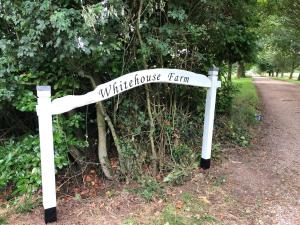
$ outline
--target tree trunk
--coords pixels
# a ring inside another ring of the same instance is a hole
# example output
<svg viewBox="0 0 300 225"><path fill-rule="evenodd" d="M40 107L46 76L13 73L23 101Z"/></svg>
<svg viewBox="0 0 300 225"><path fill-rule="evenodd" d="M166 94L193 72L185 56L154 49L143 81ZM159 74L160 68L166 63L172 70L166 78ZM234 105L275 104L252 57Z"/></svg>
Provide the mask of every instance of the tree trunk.
<svg viewBox="0 0 300 225"><path fill-rule="evenodd" d="M116 132L113 124L112 121L107 113L103 104L101 103L103 102L99 102L99 104L100 110L102 115L104 115L104 118L107 123L112 135L118 154L120 168L120 172L123 174L125 174L125 163L123 155L121 148L119 139Z"/></svg>
<svg viewBox="0 0 300 225"><path fill-rule="evenodd" d="M237 78L241 78L245 77L245 69L244 62L240 61L242 62L238 62L237 77Z"/></svg>
<svg viewBox="0 0 300 225"><path fill-rule="evenodd" d="M277 68L276 72L276 76L277 78L279 74L279 70Z"/></svg>
<svg viewBox="0 0 300 225"><path fill-rule="evenodd" d="M113 179L111 166L110 165L108 158L107 152L106 135L106 126L104 117L102 113L101 112L101 105L100 107L101 102L97 102L99 103L96 103L97 124L98 132L98 156L102 170L105 176L109 179Z"/></svg>
<svg viewBox="0 0 300 225"><path fill-rule="evenodd" d="M291 71L289 78L290 79L294 78L293 77L293 75L294 71Z"/></svg>
<svg viewBox="0 0 300 225"><path fill-rule="evenodd" d="M232 76L232 63L230 62L228 62L228 80L231 81L232 79L231 80Z"/></svg>
<svg viewBox="0 0 300 225"><path fill-rule="evenodd" d="M245 65L244 62L241 62L241 71L242 69L241 77L244 78L246 77Z"/></svg>
<svg viewBox="0 0 300 225"><path fill-rule="evenodd" d="M289 76L289 79L292 79L293 77L294 70L293 72L292 70Z"/></svg>
<svg viewBox="0 0 300 225"><path fill-rule="evenodd" d="M146 83L145 88L146 96L147 108L149 119L150 125L149 134L149 138L151 147L152 157L152 163L153 175L157 175L158 171L158 162L157 155L155 147L154 138L155 127L154 120L152 115L151 102L149 86ZM139 8L138 11L138 15L136 25L136 30L138 39L141 46L142 48L143 44L142 37L141 38L140 29L140 22L143 4L143 0L140 0ZM142 55L143 59L143 65L144 69L148 69L148 65L144 54Z"/></svg>
<svg viewBox="0 0 300 225"><path fill-rule="evenodd" d="M295 68L294 69L295 65L295 62L293 61L291 70L289 78L290 79L294 78L293 77L294 70Z"/></svg>
<svg viewBox="0 0 300 225"><path fill-rule="evenodd" d="M300 72L297 79L299 82L300 80Z"/></svg>
<svg viewBox="0 0 300 225"><path fill-rule="evenodd" d="M97 102L99 103L96 103L96 117L98 133L98 156L101 167L105 177L111 180L113 179L111 166L109 162L107 151L106 136L106 126L104 114L102 112L101 107L103 107L101 102ZM89 79L94 89L97 87L96 83L93 77L88 75L81 75L84 77Z"/></svg>
<svg viewBox="0 0 300 225"><path fill-rule="evenodd" d="M69 158L71 155L71 160L73 160L75 162L82 168L84 165L83 161L84 157L81 151L76 148L75 146L71 145L70 145L68 150L69 154ZM80 129L77 129L75 132L75 137L79 140L83 138L81 137L85 136L82 134ZM74 115L74 111L72 110L73 111L69 111L68 114L69 117L73 117L71 116Z"/></svg>
<svg viewBox="0 0 300 225"><path fill-rule="evenodd" d="M283 78L284 74L284 72L281 72L281 78Z"/></svg>

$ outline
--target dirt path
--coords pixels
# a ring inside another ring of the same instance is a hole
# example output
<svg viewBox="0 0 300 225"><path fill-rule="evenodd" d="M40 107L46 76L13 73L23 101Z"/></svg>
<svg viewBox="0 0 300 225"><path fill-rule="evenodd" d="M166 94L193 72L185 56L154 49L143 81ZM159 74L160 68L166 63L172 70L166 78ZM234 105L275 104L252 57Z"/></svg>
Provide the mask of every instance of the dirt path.
<svg viewBox="0 0 300 225"><path fill-rule="evenodd" d="M265 224L296 225L300 225L300 160L299 156L300 150L300 86L286 82L257 77L254 80L263 105L263 110L264 120L258 131L255 145L250 153L241 155L233 154L228 162L223 165L224 173L228 174L228 183L225 189L234 196L237 206L248 215L245 216L247 224Z"/></svg>
<svg viewBox="0 0 300 225"><path fill-rule="evenodd" d="M219 166L214 165L210 171L204 175L196 172L191 180L182 186L169 188L165 199L158 199L151 203L147 203L137 196L124 191L116 192L113 198L105 196L84 200L72 200L58 203L59 222L55 224L95 224L119 225L124 224L128 225L139 224L203 224L254 225L258 224L271 225L300 225L300 160L299 156L300 150L300 86L281 81L277 81L266 78L254 78L262 103L264 120L258 127L256 136L250 149L234 149L230 151L228 160ZM43 224L43 208L37 208L33 213L12 216L8 221L12 224ZM197 223L185 222L190 220L183 220L196 215L198 219ZM173 212L164 210L173 206ZM167 220L156 220L166 216ZM187 217L177 217L183 214Z"/></svg>

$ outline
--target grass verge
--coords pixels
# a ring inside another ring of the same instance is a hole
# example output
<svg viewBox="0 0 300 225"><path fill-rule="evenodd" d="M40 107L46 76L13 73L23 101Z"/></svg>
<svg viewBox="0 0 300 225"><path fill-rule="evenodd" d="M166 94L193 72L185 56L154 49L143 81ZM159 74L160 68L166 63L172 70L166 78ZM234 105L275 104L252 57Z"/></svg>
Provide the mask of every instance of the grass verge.
<svg viewBox="0 0 300 225"><path fill-rule="evenodd" d="M237 92L233 99L232 109L231 114L232 128L233 132L232 133L232 137L235 142L241 146L245 147L249 145L251 137L250 138L249 128L253 125L257 123L258 116L260 113L258 109L259 103L259 99L257 93L256 88L252 81L252 78L247 77L238 79L236 78L232 80L233 84L237 87Z"/></svg>
<svg viewBox="0 0 300 225"><path fill-rule="evenodd" d="M246 127L255 123L255 115L258 111L259 99L258 97L256 88L252 81L252 78L248 78L233 79L233 83L237 88L238 92L237 93L233 99L232 114L231 118L234 123L234 124L238 124L243 127Z"/></svg>
<svg viewBox="0 0 300 225"><path fill-rule="evenodd" d="M278 80L285 81L296 84L300 84L300 80L290 79L286 77L281 77L283 78L280 77L276 78L278 77L273 77L273 79Z"/></svg>
<svg viewBox="0 0 300 225"><path fill-rule="evenodd" d="M216 224L218 221L214 216L210 215L206 212L207 204L206 202L201 200L194 195L187 192L183 192L180 199L175 202L170 202L166 205L162 211L157 217L151 224L154 225L186 225Z"/></svg>

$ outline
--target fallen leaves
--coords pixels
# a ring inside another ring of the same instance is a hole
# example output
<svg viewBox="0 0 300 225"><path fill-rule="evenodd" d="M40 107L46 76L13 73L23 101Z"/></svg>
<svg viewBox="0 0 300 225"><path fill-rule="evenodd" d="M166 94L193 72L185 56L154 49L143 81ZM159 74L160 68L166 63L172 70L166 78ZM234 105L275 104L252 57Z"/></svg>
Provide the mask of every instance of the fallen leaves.
<svg viewBox="0 0 300 225"><path fill-rule="evenodd" d="M176 209L182 209L184 206L184 202L179 200L179 202L178 200L175 204Z"/></svg>

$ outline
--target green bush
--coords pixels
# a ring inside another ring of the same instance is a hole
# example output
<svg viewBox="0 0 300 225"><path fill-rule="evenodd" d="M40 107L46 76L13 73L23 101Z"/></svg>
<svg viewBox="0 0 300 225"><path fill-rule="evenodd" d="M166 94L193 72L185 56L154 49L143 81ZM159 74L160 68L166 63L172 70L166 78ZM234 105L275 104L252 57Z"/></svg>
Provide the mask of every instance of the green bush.
<svg viewBox="0 0 300 225"><path fill-rule="evenodd" d="M195 158L195 154L190 147L185 144L181 144L175 147L171 150L171 155L173 159L176 163L179 163L185 165L191 165L194 161L196 157Z"/></svg>
<svg viewBox="0 0 300 225"><path fill-rule="evenodd" d="M39 140L37 136L28 135L19 141L12 139L6 142L4 146L0 146L0 168L1 172L0 181L0 189L5 189L9 185L14 185L14 190L13 194L31 193L37 190L41 183L40 160Z"/></svg>
<svg viewBox="0 0 300 225"><path fill-rule="evenodd" d="M224 80L223 79L221 88L219 88L217 92L216 107L216 113L219 114L230 114L231 108L231 107L233 104L234 99L238 92L238 90L236 86L231 82L227 80Z"/></svg>
<svg viewBox="0 0 300 225"><path fill-rule="evenodd" d="M30 194L36 192L41 185L40 155L39 135L27 135L20 138L11 138L2 145L0 145L0 168L1 172L0 179L0 190L4 190L9 186L13 186L13 191L12 195L17 196L15 195ZM55 163L56 168L61 169L69 164L67 153L68 153L68 146L71 145L80 148L86 147L87 143L81 140L77 140L71 132L74 128L79 127L80 117L76 114L68 119L61 118L61 119L56 118L54 121L54 135Z"/></svg>

